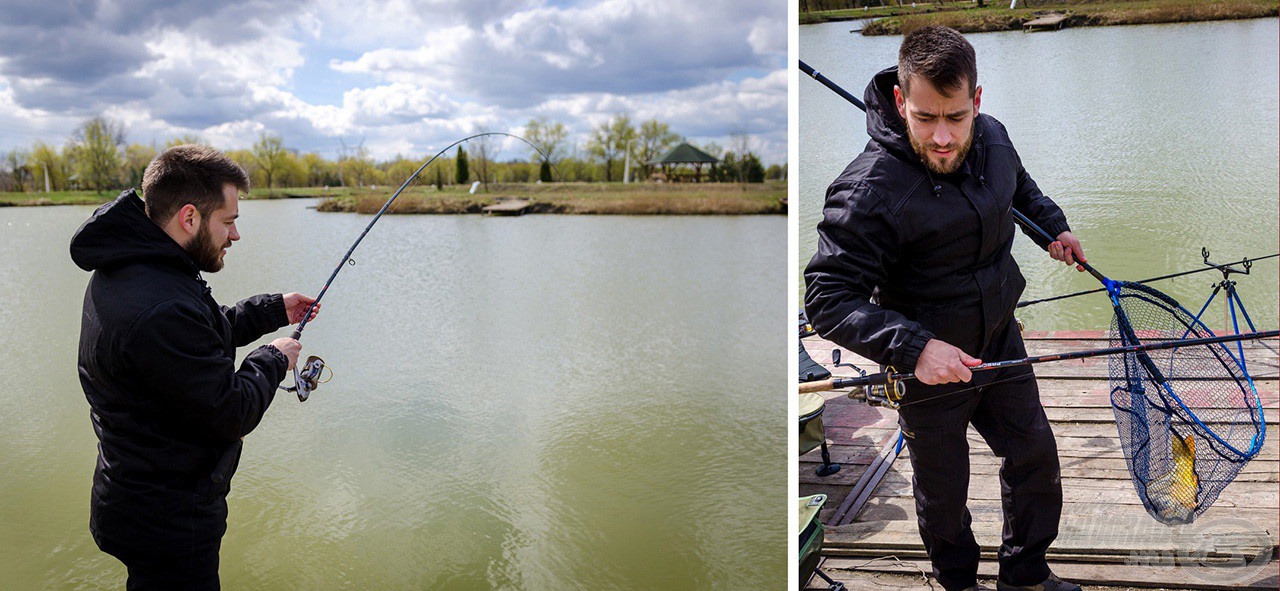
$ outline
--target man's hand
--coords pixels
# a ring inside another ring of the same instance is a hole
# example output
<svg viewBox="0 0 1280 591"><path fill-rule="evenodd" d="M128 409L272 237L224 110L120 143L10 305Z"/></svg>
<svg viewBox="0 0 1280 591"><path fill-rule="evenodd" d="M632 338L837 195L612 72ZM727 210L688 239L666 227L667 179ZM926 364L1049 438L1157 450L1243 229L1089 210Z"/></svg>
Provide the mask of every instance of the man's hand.
<svg viewBox="0 0 1280 591"><path fill-rule="evenodd" d="M302 321L303 317L307 310L315 301L314 299L297 292L291 292L283 296L283 300L286 310L289 324L296 324ZM309 321L313 319L318 315L321 305L317 305L308 319Z"/></svg>
<svg viewBox="0 0 1280 591"><path fill-rule="evenodd" d="M1083 248L1078 239L1069 231L1065 231L1058 235L1057 240L1049 245L1048 251L1052 259L1061 261L1068 265L1076 265L1077 271L1085 271L1084 267L1076 263L1078 262L1088 262L1084 255Z"/></svg>
<svg viewBox="0 0 1280 591"><path fill-rule="evenodd" d="M270 344L283 353L288 358L288 370L292 370L295 366L302 347L299 341L291 338L279 338L272 341Z"/></svg>
<svg viewBox="0 0 1280 591"><path fill-rule="evenodd" d="M967 382L971 380L972 374L969 368L980 364L981 360L971 357L957 347L936 339L932 339L927 342L916 363L914 374L921 383L931 385L954 382Z"/></svg>

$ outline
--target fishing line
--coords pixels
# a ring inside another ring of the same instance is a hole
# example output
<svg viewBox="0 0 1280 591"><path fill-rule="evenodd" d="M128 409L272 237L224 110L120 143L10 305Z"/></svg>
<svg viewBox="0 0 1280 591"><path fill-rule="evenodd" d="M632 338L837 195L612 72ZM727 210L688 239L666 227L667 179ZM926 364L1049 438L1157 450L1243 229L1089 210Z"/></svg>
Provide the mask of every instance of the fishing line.
<svg viewBox="0 0 1280 591"><path fill-rule="evenodd" d="M1130 282L1130 283L1143 284L1214 270L1221 270L1221 267L1227 267L1239 264L1243 264L1280 257L1279 253L1256 258L1244 258L1239 261L1218 265L1212 265L1202 268ZM1105 287L1099 288L1018 303L1016 307L1020 308L1032 305L1106 291Z"/></svg>

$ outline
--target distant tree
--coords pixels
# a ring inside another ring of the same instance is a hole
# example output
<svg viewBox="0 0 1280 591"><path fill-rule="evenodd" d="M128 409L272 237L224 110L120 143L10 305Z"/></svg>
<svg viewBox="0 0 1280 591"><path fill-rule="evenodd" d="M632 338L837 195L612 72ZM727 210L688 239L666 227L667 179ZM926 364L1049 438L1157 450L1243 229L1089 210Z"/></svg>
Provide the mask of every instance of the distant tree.
<svg viewBox="0 0 1280 591"><path fill-rule="evenodd" d="M655 160L664 154L681 140L679 135L671 131L668 125L655 119L651 119L642 123L639 130L638 139L639 148L636 155L639 160L645 180L649 177L652 168L649 163Z"/></svg>
<svg viewBox="0 0 1280 591"><path fill-rule="evenodd" d="M165 149L166 149L180 145L191 144L205 144L205 140L196 134L184 134L180 136L169 140L165 143Z"/></svg>
<svg viewBox="0 0 1280 591"><path fill-rule="evenodd" d="M384 170L384 175L388 183L392 183L398 186L408 179L416 171L420 164L417 160L410 159L401 155L397 155L394 159L379 167ZM425 182L427 179L421 179Z"/></svg>
<svg viewBox="0 0 1280 591"><path fill-rule="evenodd" d="M469 166L467 159L467 155L463 147L459 146L455 163L456 175L456 182L459 184L464 184L468 182L470 177Z"/></svg>
<svg viewBox="0 0 1280 591"><path fill-rule="evenodd" d="M757 155L749 151L742 159L743 179L749 183L762 183L765 179L765 169L762 164Z"/></svg>
<svg viewBox="0 0 1280 591"><path fill-rule="evenodd" d="M128 145L125 149L124 166L127 186L141 188L144 171L153 158L158 154L154 146L134 143Z"/></svg>
<svg viewBox="0 0 1280 591"><path fill-rule="evenodd" d="M4 166L8 175L8 185L11 190L23 193L26 189L27 181L33 179L29 165L30 157L30 153L24 150L15 149L7 153L4 158Z"/></svg>
<svg viewBox="0 0 1280 591"><path fill-rule="evenodd" d="M765 178L768 180L784 180L786 173L786 165L771 164L767 167L765 173Z"/></svg>
<svg viewBox="0 0 1280 591"><path fill-rule="evenodd" d="M544 116L528 120L525 131L525 137L538 148L529 150L531 162L540 163L539 172L539 178L544 182L552 182L551 165L563 159L568 135L568 131L562 123L548 121Z"/></svg>
<svg viewBox="0 0 1280 591"><path fill-rule="evenodd" d="M309 175L308 167L298 155L292 150L286 150L282 156L279 170L274 174L278 184L282 187L298 187L307 186Z"/></svg>
<svg viewBox="0 0 1280 591"><path fill-rule="evenodd" d="M441 167L437 166L435 172L435 186L437 191L442 190L443 186L443 172Z"/></svg>
<svg viewBox="0 0 1280 591"><path fill-rule="evenodd" d="M367 149L361 144L344 155L338 162L338 167L345 186L364 187L366 183L375 182L377 171L372 162Z"/></svg>
<svg viewBox="0 0 1280 591"><path fill-rule="evenodd" d="M746 132L745 128L737 127L730 135L730 150L737 155L734 168L726 166L727 172L731 175L730 182L747 182L747 172L746 167L748 163L748 156L752 154L750 148L751 140L751 136Z"/></svg>
<svg viewBox="0 0 1280 591"><path fill-rule="evenodd" d="M283 139L278 135L274 135L262 132L259 139L252 148L253 159L259 169L264 173L267 191L273 188L276 175L284 165L287 152L283 145Z"/></svg>
<svg viewBox="0 0 1280 591"><path fill-rule="evenodd" d="M73 135L78 172L83 180L98 193L118 185L118 176L122 165L121 148L125 142L123 125L99 116L84 121L76 130Z"/></svg>
<svg viewBox="0 0 1280 591"><path fill-rule="evenodd" d="M42 189L46 186L53 190L59 190L65 187L68 175L66 160L56 148L39 140L33 147L29 161L38 189ZM48 178L46 183L46 174Z"/></svg>
<svg viewBox="0 0 1280 591"><path fill-rule="evenodd" d="M487 192L488 185L492 179L493 165L493 159L496 149L494 136L485 135L471 140L475 150L475 163L478 175L477 179L484 187ZM486 133L489 129L481 128L479 133Z"/></svg>
<svg viewBox="0 0 1280 591"><path fill-rule="evenodd" d="M316 187L340 185L335 165L316 153L305 153L298 159L306 172L306 186Z"/></svg>
<svg viewBox="0 0 1280 591"><path fill-rule="evenodd" d="M588 152L604 165L604 182L612 182L614 163L623 155L629 141L635 138L635 131L631 124L629 116L619 112L610 120L602 123L592 131L588 144Z"/></svg>

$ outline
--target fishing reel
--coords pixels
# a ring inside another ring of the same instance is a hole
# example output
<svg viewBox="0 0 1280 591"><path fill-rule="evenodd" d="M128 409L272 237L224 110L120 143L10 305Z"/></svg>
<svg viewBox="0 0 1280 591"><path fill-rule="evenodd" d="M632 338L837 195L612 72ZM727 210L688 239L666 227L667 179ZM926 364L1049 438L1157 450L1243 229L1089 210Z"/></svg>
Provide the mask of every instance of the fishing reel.
<svg viewBox="0 0 1280 591"><path fill-rule="evenodd" d="M905 392L905 387L903 380L899 379L896 369L891 366L887 366L883 369L888 380L883 384L861 385L852 387L848 394L849 399L862 400L873 406L883 406L894 410L898 409ZM855 365L841 362L842 354L840 349L833 349L832 354L832 362L834 367L845 367L853 369L862 377L867 377L867 372Z"/></svg>
<svg viewBox="0 0 1280 591"><path fill-rule="evenodd" d="M296 365L293 371L295 380L294 387L280 386L282 390L296 393L300 402L305 402L313 391L322 383L327 383L332 376L332 369L328 377L323 381L318 380L326 367L323 359L314 355L307 358L300 371Z"/></svg>
<svg viewBox="0 0 1280 591"><path fill-rule="evenodd" d="M874 406L884 406L895 410L899 408L905 392L905 387L903 380L899 379L896 369L892 366L885 366L887 380L885 384L871 385L866 395L867 402Z"/></svg>

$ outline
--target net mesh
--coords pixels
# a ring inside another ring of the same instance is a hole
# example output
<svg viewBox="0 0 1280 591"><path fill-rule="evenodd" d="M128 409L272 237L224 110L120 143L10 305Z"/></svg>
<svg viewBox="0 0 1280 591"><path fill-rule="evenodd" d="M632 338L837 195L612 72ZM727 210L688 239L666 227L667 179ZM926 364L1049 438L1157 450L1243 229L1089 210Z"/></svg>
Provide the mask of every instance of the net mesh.
<svg viewBox="0 0 1280 591"><path fill-rule="evenodd" d="M1224 343L1112 355L1110 362L1111 402L1115 412L1121 445L1137 492L1149 514L1165 524L1189 523L1209 508L1249 459L1256 455L1266 434L1260 402L1244 365ZM1170 297L1141 284L1118 282L1111 294L1116 308L1110 335L1112 346L1126 346L1166 341L1212 337L1213 333Z"/></svg>

